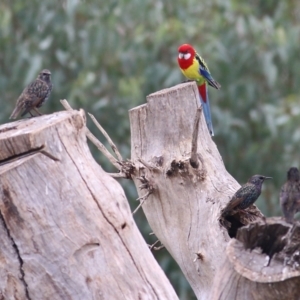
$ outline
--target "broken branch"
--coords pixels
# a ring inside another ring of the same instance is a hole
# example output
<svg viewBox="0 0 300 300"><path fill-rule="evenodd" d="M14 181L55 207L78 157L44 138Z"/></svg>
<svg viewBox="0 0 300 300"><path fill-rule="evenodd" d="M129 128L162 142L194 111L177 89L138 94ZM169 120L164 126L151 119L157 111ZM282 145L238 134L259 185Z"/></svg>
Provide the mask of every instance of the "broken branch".
<svg viewBox="0 0 300 300"><path fill-rule="evenodd" d="M87 137L108 160L119 170L121 170L121 166L118 163L117 159L112 155L110 153L100 141L92 134L90 130L86 127L86 135ZM60 100L61 104L63 105L66 110L73 110L66 99L62 100Z"/></svg>
<svg viewBox="0 0 300 300"><path fill-rule="evenodd" d="M151 193L150 191L145 195L143 196L138 198L137 200L141 200L141 201L137 208L133 211L132 215L134 215L141 207L147 199Z"/></svg>
<svg viewBox="0 0 300 300"><path fill-rule="evenodd" d="M194 121L192 137L192 141L191 154L190 163L193 168L197 169L199 166L199 162L197 152L197 144L198 138L199 124L201 113L201 107L197 108L197 109Z"/></svg>
<svg viewBox="0 0 300 300"><path fill-rule="evenodd" d="M96 126L101 132L105 137L109 143L112 149L116 155L118 159L120 162L124 160L123 159L121 155L116 146L110 137L104 129L99 123L94 116L90 113L88 113L88 114Z"/></svg>

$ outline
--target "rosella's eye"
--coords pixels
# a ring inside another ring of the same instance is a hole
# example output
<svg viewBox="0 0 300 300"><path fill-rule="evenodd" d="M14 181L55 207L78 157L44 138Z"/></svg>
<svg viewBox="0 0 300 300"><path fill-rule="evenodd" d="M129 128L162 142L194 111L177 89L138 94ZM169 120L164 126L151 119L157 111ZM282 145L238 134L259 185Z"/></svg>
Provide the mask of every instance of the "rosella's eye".
<svg viewBox="0 0 300 300"><path fill-rule="evenodd" d="M184 53L184 59L187 60L191 57L191 54L190 53L186 53L185 55Z"/></svg>
<svg viewBox="0 0 300 300"><path fill-rule="evenodd" d="M180 58L178 59L182 59L184 55L182 54L184 53L179 53L178 57Z"/></svg>

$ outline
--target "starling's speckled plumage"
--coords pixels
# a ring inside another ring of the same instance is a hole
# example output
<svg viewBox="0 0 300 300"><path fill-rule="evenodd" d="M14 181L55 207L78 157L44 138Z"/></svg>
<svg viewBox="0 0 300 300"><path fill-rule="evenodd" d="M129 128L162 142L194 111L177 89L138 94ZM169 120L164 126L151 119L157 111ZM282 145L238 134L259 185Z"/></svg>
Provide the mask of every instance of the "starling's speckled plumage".
<svg viewBox="0 0 300 300"><path fill-rule="evenodd" d="M249 179L247 183L242 186L234 195L227 205L223 211L223 214L226 214L236 209L245 209L249 207L251 205L257 200L261 193L261 191L262 185L265 179L269 179L272 177L268 177L260 175L254 175Z"/></svg>
<svg viewBox="0 0 300 300"><path fill-rule="evenodd" d="M294 167L291 167L287 173L287 179L286 183L282 186L280 193L280 204L285 218L287 222L292 223L294 219L294 215L300 208L300 174L298 168Z"/></svg>
<svg viewBox="0 0 300 300"><path fill-rule="evenodd" d="M39 74L35 81L30 84L24 89L22 93L19 97L17 101L16 106L9 119L16 119L19 115L23 116L28 113L32 116L31 110L33 110L40 115L41 115L37 108L41 107L44 102L49 98L52 88L51 77L51 73L48 69L43 69Z"/></svg>

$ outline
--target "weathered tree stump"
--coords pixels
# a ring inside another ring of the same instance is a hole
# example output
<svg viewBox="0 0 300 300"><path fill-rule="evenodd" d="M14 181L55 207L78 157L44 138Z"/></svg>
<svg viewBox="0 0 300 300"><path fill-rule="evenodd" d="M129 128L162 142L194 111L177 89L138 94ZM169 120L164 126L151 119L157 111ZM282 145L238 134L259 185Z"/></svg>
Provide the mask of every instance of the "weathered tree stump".
<svg viewBox="0 0 300 300"><path fill-rule="evenodd" d="M267 299L282 300L299 300L300 290L300 224L296 222L293 226L278 218L270 218L263 221L253 223L239 229L236 238L231 240L227 247L227 258L215 280L213 292L210 299L227 300L227 299L238 300L263 300Z"/></svg>
<svg viewBox="0 0 300 300"><path fill-rule="evenodd" d="M131 160L136 169L133 178L137 187L139 195L144 203L142 208L153 231L179 265L194 291L198 299L208 299L212 300L223 299L237 300L246 299L271 299L242 296L235 296L235 291L242 291L243 287L234 279L230 292L225 296L221 293L226 287L228 276L226 272L233 263L230 257L235 255L227 249L228 241L230 246L234 241L239 229L248 224L264 220L263 216L255 205L244 211L239 211L233 215L223 218L221 212L239 186L226 170L216 146L208 132L204 118L201 113L199 126L197 130L197 114L200 104L196 83L187 83L149 95L146 104L130 110L131 132ZM255 291L257 282L246 279L251 289L251 295L263 295L262 287ZM272 293L273 299L283 299L276 297ZM225 272L221 267L226 264ZM262 237L268 236L265 231ZM266 288L265 295L269 295Z"/></svg>
<svg viewBox="0 0 300 300"><path fill-rule="evenodd" d="M83 112L74 111L58 113L2 125L0 131L0 299L85 299L177 299L176 294L142 238L132 218L128 203L121 186L96 163L91 155L86 142L85 116Z"/></svg>
<svg viewBox="0 0 300 300"><path fill-rule="evenodd" d="M85 117L82 111L64 112L7 124L0 127L0 268L0 292L3 299L178 299L173 289L154 259L136 227L131 215L127 201L119 184L110 176L130 178L135 181L143 209L151 228L179 265L194 291L198 299L221 300L299 299L300 225L290 225L279 219L265 219L255 205L244 211L240 210L229 216L222 216L222 211L239 186L226 170L216 146L208 132L201 110L196 83L186 83L148 96L147 103L130 111L131 133L131 160L124 161L119 152L115 151L117 158L113 157L85 126ZM109 176L92 158L86 142L86 135L97 145L99 149L120 172Z"/></svg>
<svg viewBox="0 0 300 300"><path fill-rule="evenodd" d="M221 210L239 186L226 170L224 164L215 144L210 136L202 113L201 112L199 129L196 133L197 139L197 153L199 161L198 167L193 167L190 162L195 118L197 110L200 106L198 91L195 83L187 83L149 95L146 104L130 110L131 132L131 159L136 168L134 178L140 198L149 191L148 197L143 206L143 210L152 229L158 238L170 253L179 265L194 291L198 299L208 299L212 286L212 282L219 268L223 263L226 257L225 252L229 237L225 228L221 226L219 220ZM141 178L145 181L140 189Z"/></svg>

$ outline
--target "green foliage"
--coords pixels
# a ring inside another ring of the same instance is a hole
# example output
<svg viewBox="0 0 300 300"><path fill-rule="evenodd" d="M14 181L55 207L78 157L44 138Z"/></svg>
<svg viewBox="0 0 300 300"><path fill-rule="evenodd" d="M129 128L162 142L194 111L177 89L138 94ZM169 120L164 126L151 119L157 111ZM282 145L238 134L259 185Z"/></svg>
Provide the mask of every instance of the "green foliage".
<svg viewBox="0 0 300 300"><path fill-rule="evenodd" d="M7 122L16 100L26 84L33 80L42 68L51 69L54 88L50 100L41 110L47 113L62 110L59 99L67 98L74 108L82 108L94 114L119 147L124 157L130 158L130 134L128 110L145 102L145 95L176 84L183 80L176 64L177 48L182 42L192 43L208 64L213 77L223 85L220 91L209 89L216 137L214 138L228 170L241 184L251 176L256 173L274 177L273 182L267 182L257 205L268 215L279 215L278 192L285 179L287 169L292 166L299 166L298 146L300 138L299 116L300 112L299 95L300 62L299 58L300 14L300 3L293 0L280 1L262 0L250 1L224 0L201 1L193 0L139 0L103 1L89 0L49 1L8 0L0 2L0 102L1 106L0 119L2 123ZM165 269L181 299L192 299L191 291L165 251L157 255L160 263ZM137 194L131 182L124 180L123 185L133 208L138 204L133 201ZM150 230L142 214L138 212L136 220L146 239L150 242L148 235ZM94 156L107 171L114 171L113 167L91 146ZM89 120L89 127L102 138Z"/></svg>

